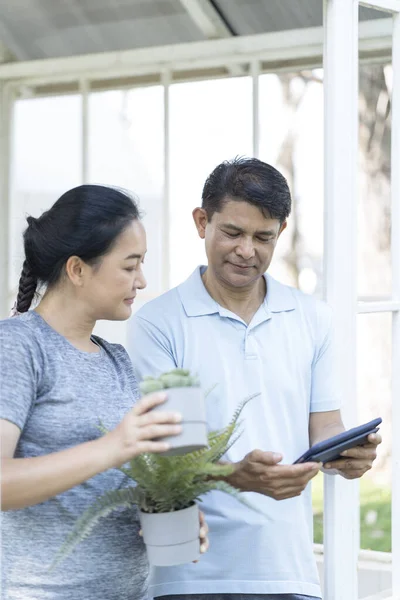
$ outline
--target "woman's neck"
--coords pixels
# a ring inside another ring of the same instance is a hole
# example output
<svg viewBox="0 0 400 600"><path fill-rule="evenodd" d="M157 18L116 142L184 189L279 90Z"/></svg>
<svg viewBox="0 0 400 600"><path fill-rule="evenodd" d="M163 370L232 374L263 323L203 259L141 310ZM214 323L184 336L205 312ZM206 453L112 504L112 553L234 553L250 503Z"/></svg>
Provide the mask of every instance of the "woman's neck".
<svg viewBox="0 0 400 600"><path fill-rule="evenodd" d="M92 334L95 324L95 320L85 313L84 309L76 299L72 299L68 295L54 292L46 292L39 304L35 310L55 331L64 337L74 346L80 350L88 352L98 352L98 347L91 339Z"/></svg>

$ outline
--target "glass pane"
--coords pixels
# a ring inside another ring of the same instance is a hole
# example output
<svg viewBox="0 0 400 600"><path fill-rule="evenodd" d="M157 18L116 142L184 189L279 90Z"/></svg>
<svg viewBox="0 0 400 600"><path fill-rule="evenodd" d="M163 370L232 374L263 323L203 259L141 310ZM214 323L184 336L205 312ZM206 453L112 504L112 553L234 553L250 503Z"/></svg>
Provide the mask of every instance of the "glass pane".
<svg viewBox="0 0 400 600"><path fill-rule="evenodd" d="M69 189L80 184L81 168L81 98L77 95L20 100L15 103L15 115L12 145L13 154L12 159L10 216L10 270L9 289L12 302L16 292L23 259L22 233L26 226L26 215L32 215L37 217L54 203L60 195Z"/></svg>
<svg viewBox="0 0 400 600"><path fill-rule="evenodd" d="M365 474L360 481L360 547L364 549L391 552L391 459L392 439L391 416L391 326L392 317L390 313L358 315L357 369L358 403L358 422L363 423L380 416L383 420L380 430L383 440L378 450L378 456L371 471ZM313 482L314 539L318 544L323 542L323 477L320 473Z"/></svg>
<svg viewBox="0 0 400 600"><path fill-rule="evenodd" d="M91 183L99 183L113 185L127 189L137 197L144 215L144 221L148 237L148 251L145 268L148 286L142 295L158 295L161 291L161 255L162 223L160 217L163 198L164 159L163 148L163 90L160 86L124 91L113 91L90 94L89 111L89 179Z"/></svg>
<svg viewBox="0 0 400 600"><path fill-rule="evenodd" d="M357 373L359 422L366 422L380 416L383 420L380 430L383 440L378 450L378 457L372 470L363 477L363 487L364 493L361 498L361 547L385 551L391 551L391 513L390 506L392 438L391 415L391 354L392 350L391 333L392 317L390 313L358 315L358 369Z"/></svg>
<svg viewBox="0 0 400 600"><path fill-rule="evenodd" d="M319 69L311 73L268 74L260 77L260 158L274 166L284 174L287 179L292 192L293 206L287 229L280 238L270 270L280 281L296 286L306 292L321 295L322 290L323 230L323 96L322 73Z"/></svg>
<svg viewBox="0 0 400 600"><path fill-rule="evenodd" d="M100 183L125 188L137 196L143 215L144 224L146 228L148 249L144 269L147 281L147 288L139 293L134 306L135 311L147 300L162 293L162 211L164 171L163 89L160 85L126 91L115 91L92 93L89 99L89 183ZM96 333L111 341L126 344L127 322L118 323L100 322L96 328Z"/></svg>
<svg viewBox="0 0 400 600"><path fill-rule="evenodd" d="M390 99L392 74L391 65L360 65L360 75L359 96L360 100L359 175L358 236L358 294L362 299L370 298L389 297L391 293L390 218L390 160L391 126Z"/></svg>
<svg viewBox="0 0 400 600"><path fill-rule="evenodd" d="M198 238L191 214L195 207L201 205L202 188L208 175L221 162L239 155L252 156L252 87L250 77L207 81L172 85L170 92L170 116L171 136L170 153L171 177L171 286L176 285L189 276L198 264L204 264L205 258L202 241Z"/></svg>

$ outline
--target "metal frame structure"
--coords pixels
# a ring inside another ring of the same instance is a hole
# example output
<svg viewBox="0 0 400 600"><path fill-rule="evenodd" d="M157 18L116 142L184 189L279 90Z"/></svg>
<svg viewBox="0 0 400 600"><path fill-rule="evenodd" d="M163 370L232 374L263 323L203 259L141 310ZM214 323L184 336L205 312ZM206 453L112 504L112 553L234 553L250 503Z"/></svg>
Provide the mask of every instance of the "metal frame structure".
<svg viewBox="0 0 400 600"><path fill-rule="evenodd" d="M88 180L88 98L91 91L158 84L164 86L164 189L163 222L167 224L163 237L163 290L169 287L170 140L169 103L170 86L173 82L247 75L252 76L253 96L253 155L259 155L259 75L264 73L324 66L325 74L325 296L336 312L336 348L349 350L338 353L340 381L344 402L344 417L348 427L356 422L356 327L357 313L391 312L393 316L392 335L393 365L400 365L400 173L398 167L400 163L400 0L324 0L324 27L243 37L233 37L214 11L204 8L208 3L197 0L180 0L207 36L224 38L189 44L40 61L12 62L0 65L0 314L3 318L9 310L8 279L10 177L13 101L27 94L34 96L54 94L80 93L82 100L82 153L81 182ZM386 301L358 302L356 285L357 181L357 123L358 61L393 61L392 137L392 298ZM325 487L325 600L355 600L357 596L357 564L359 552L359 511L358 484L326 476ZM400 565L400 437L393 435L392 530L392 565ZM400 370L393 367L392 410L394 432L400 430ZM393 17L358 24L358 4L387 11ZM400 570L393 569L393 599L400 600ZM341 136L337 124L340 120L346 139Z"/></svg>
<svg viewBox="0 0 400 600"><path fill-rule="evenodd" d="M356 337L357 293L356 264L357 200L358 77L358 0L326 0L324 4L324 95L325 111L324 116L325 178L324 273L325 297L335 311L335 335L337 348L339 384L342 398L342 413L346 426L355 425L357 408L356 369ZM325 475L324 539L327 550L324 560L325 588L325 600L350 600L358 597L356 569L360 544L359 535L359 481L348 482L343 479Z"/></svg>
<svg viewBox="0 0 400 600"><path fill-rule="evenodd" d="M324 29L325 35L324 56L325 136L325 243L324 258L325 296L336 312L336 341L338 352L338 370L344 406L343 414L348 426L354 424L357 416L356 397L356 313L392 312L392 426L395 433L400 426L400 411L398 405L400 394L400 371L393 366L400 363L400 177L398 166L400 159L400 0L375 0L368 2L353 0L324 0ZM391 246L392 260L392 297L389 301L357 303L356 275L357 269L357 207L358 91L358 4L387 11L393 15L392 65L393 69L391 181L392 209ZM325 600L350 600L358 597L357 582L357 564L359 549L359 515L358 482L346 482L341 479L325 476L325 508L324 512L325 556ZM399 439L394 434L392 454L392 565L400 564L400 450ZM400 599L400 572L393 567L392 578L392 599ZM338 131L337 124L340 120L346 138Z"/></svg>

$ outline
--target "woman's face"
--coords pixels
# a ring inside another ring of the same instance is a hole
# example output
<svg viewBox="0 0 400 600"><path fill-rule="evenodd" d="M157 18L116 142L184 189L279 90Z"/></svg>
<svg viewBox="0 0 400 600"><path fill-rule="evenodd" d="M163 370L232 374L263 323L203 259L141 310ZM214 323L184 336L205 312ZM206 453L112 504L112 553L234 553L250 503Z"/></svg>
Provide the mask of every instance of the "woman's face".
<svg viewBox="0 0 400 600"><path fill-rule="evenodd" d="M142 266L146 252L146 235L145 230L140 220L134 220L119 236L109 253L104 256L99 264L89 267L86 271L81 292L85 303L94 320L125 320L130 317L134 300L138 289L146 288L146 281L142 271Z"/></svg>

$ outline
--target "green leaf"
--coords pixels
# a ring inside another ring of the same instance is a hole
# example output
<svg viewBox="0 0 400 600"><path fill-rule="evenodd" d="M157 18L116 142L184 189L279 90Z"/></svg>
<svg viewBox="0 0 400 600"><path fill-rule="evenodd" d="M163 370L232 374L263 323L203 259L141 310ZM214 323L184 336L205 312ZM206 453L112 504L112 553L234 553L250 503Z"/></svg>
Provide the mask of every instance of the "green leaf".
<svg viewBox="0 0 400 600"><path fill-rule="evenodd" d="M85 511L77 521L74 527L57 553L49 570L52 570L71 553L75 546L89 536L99 519L106 516L118 508L125 507L130 507L137 503L138 497L138 490L134 487L130 488L115 490L107 492Z"/></svg>

